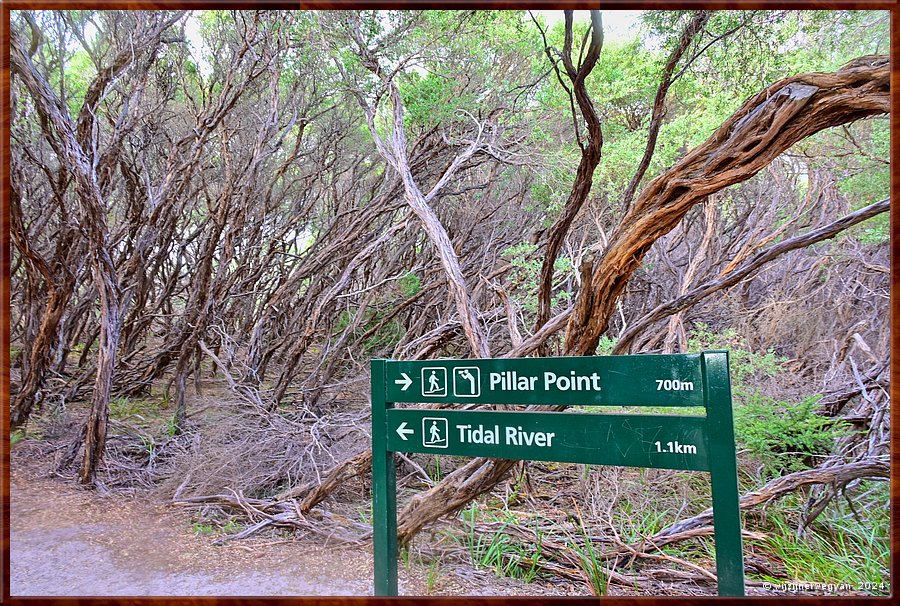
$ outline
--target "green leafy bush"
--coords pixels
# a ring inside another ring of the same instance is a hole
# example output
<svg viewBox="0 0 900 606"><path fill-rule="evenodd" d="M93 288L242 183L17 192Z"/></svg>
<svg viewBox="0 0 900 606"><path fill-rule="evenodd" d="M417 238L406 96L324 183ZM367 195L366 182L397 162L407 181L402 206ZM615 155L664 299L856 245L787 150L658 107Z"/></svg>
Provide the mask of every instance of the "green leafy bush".
<svg viewBox="0 0 900 606"><path fill-rule="evenodd" d="M725 349L729 351L729 356L732 386L735 396L743 396L753 393L756 389L755 384L767 377L775 377L780 371L785 358L778 356L772 348L763 353L757 353L748 348L745 340L732 328L726 328L720 333L714 333L706 323L696 323L688 339L688 351L695 352L713 349Z"/></svg>
<svg viewBox="0 0 900 606"><path fill-rule="evenodd" d="M875 506L876 503L889 503L889 482L863 481L854 488L845 490L842 498L836 499L801 538L797 536L798 512L803 508L805 500L801 495L789 495L782 500L774 503L766 511L765 538L748 540L748 544L771 554L773 558L783 563L789 579L815 579L820 583L845 584L871 595L887 595L891 590L888 582L891 553L890 536L890 511L888 507ZM785 579L761 574L758 579L781 584ZM857 515L865 511L865 518ZM857 498L862 501L852 505Z"/></svg>
<svg viewBox="0 0 900 606"><path fill-rule="evenodd" d="M398 280L398 285L404 297L409 298L421 291L421 280L414 272L409 271Z"/></svg>
<svg viewBox="0 0 900 606"><path fill-rule="evenodd" d="M765 381L776 378L782 371L783 358L770 349L762 353L752 351L735 329L728 328L716 333L703 323L696 323L688 341L690 351L701 351L707 349L728 349L734 404L735 433L738 444L762 464L762 473L767 478L815 466L817 457L831 453L835 439L848 431L847 426L827 417L816 415L816 406L821 395L810 395L797 402L773 398L765 394L761 388Z"/></svg>
<svg viewBox="0 0 900 606"><path fill-rule="evenodd" d="M612 355L612 352L617 342L617 339L612 339L603 334L600 338L597 348L597 355Z"/></svg>
<svg viewBox="0 0 900 606"><path fill-rule="evenodd" d="M832 450L835 438L847 434L847 426L830 418L814 414L820 395L813 395L798 403L771 400L764 397L755 397L743 403L735 409L735 430L738 441L763 463L763 476L771 477L815 466L817 457L828 454Z"/></svg>
<svg viewBox="0 0 900 606"><path fill-rule="evenodd" d="M531 313L537 313L537 301L538 281L541 268L543 262L541 257L537 257L532 254L538 246L525 242L509 247L503 251L503 255L513 267L510 278L510 282L515 285L514 295L523 309ZM572 262L567 256L559 256L554 263L555 272L564 276L572 272ZM551 306L557 306L571 299L571 293L567 290L561 290L552 296Z"/></svg>

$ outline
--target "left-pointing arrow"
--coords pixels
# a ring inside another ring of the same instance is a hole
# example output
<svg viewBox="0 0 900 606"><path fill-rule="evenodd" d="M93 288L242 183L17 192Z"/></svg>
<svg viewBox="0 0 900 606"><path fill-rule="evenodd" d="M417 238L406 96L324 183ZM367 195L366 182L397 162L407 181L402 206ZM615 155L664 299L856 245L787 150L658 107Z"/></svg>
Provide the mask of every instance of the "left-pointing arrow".
<svg viewBox="0 0 900 606"><path fill-rule="evenodd" d="M413 382L411 378L405 373L401 372L403 378L394 380L396 385L402 385L401 391L406 391Z"/></svg>
<svg viewBox="0 0 900 606"><path fill-rule="evenodd" d="M399 435L404 441L408 441L407 435L410 435L414 433L414 430L410 429L407 429L407 422L404 421L396 430Z"/></svg>

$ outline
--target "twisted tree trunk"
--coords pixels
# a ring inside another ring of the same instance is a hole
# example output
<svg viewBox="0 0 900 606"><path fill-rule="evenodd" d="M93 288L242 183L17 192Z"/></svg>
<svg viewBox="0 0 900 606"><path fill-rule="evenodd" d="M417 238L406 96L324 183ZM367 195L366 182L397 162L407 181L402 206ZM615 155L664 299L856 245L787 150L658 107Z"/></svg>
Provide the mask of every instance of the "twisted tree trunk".
<svg viewBox="0 0 900 606"><path fill-rule="evenodd" d="M62 231L54 257L49 260L42 258L38 252L32 249L28 240L22 216L18 188L11 182L10 191L10 204L11 236L20 254L44 281L47 289L47 300L42 313L38 330L30 347L28 361L25 365L20 389L12 399L10 407L10 428L14 430L27 422L35 406L43 400L43 389L54 343L57 339L60 324L74 290L78 271L76 258L80 252L74 244L72 230Z"/></svg>
<svg viewBox="0 0 900 606"><path fill-rule="evenodd" d="M591 10L591 41L583 61L576 67L572 58L573 30L573 11L565 11L565 36L563 52L559 53L566 75L571 82L575 99L586 126L588 135L586 144L582 143L573 106L573 119L576 123L576 136L582 152L571 191L561 214L548 230L546 248L539 277L538 308L535 324L535 332L544 326L550 318L552 297L552 283L555 264L566 235L589 195L593 182L593 173L600 161L603 143L602 125L586 87L586 79L597 63L603 44L602 20L600 10ZM545 37L545 53L553 65L561 85L563 80ZM542 355L548 355L543 343L539 349Z"/></svg>
<svg viewBox="0 0 900 606"><path fill-rule="evenodd" d="M690 209L711 194L752 177L795 143L822 130L890 111L889 62L888 57L870 57L864 61L852 63L835 73L814 73L795 76L778 82L751 98L706 141L650 183L640 194L613 234L608 249L592 267L590 285L579 292L567 327L566 350L570 355L592 355L604 332L627 283L654 242L672 230Z"/></svg>
<svg viewBox="0 0 900 606"><path fill-rule="evenodd" d="M134 48L122 50L107 68L101 70L89 87L76 124L72 122L64 103L57 96L35 66L18 35L11 31L10 50L10 68L20 79L34 101L45 137L53 148L60 162L73 177L75 193L82 209L81 226L85 234L95 287L99 295L100 321L100 338L96 373L90 411L85 430L84 453L79 479L84 484L92 483L105 447L109 397L122 325L123 300L118 275L112 258L106 206L102 190L102 179L98 177L96 164L93 160L96 149L91 127L103 92L112 80L122 73L135 59ZM139 33L135 45L143 53L155 54L162 32L180 17L180 13L154 24Z"/></svg>

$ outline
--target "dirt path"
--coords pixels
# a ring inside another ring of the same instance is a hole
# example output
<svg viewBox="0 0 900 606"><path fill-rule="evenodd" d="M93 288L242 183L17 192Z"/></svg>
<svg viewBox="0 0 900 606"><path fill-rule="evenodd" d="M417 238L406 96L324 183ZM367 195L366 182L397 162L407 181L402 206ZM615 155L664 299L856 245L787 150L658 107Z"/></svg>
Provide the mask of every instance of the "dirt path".
<svg viewBox="0 0 900 606"><path fill-rule="evenodd" d="M373 595L371 547L325 547L294 541L259 540L215 546L211 536L197 536L191 529L187 514L171 507L121 495L104 497L57 480L36 477L19 469L11 473L10 542L10 588L12 596L172 596L228 595L244 596ZM407 570L401 565L400 595L544 595L558 593L554 588L540 587L497 578L487 571L453 569L429 575L427 570L415 567Z"/></svg>

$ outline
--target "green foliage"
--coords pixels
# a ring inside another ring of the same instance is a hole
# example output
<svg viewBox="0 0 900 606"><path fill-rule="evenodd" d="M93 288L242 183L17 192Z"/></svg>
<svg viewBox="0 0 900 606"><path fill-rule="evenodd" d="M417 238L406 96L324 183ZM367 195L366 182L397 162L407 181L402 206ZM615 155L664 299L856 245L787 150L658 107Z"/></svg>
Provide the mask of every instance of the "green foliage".
<svg viewBox="0 0 900 606"><path fill-rule="evenodd" d="M535 526L537 541L530 543L521 543L516 541L504 530L508 524L517 521L507 509L499 512L481 512L474 501L471 506L462 512L462 518L467 524L467 530L462 539L462 544L468 552L475 567L492 569L497 576L505 576L519 579L527 583L532 582L538 575L543 547L543 533ZM498 530L488 537L476 532L476 521L485 513L494 520L502 522Z"/></svg>
<svg viewBox="0 0 900 606"><path fill-rule="evenodd" d="M85 50L76 50L67 60L65 68L66 105L70 115L74 118L80 112L89 85L96 76L96 68Z"/></svg>
<svg viewBox="0 0 900 606"><path fill-rule="evenodd" d="M606 44L597 69L588 81L592 96L604 117L604 144L603 157L595 175L594 192L614 200L618 198L637 168L647 143L647 131L661 72L669 51L667 46L675 42L658 32L654 44L643 44L636 40L622 44ZM667 96L665 114L658 136L654 154L645 179L652 178L673 164L689 150L706 140L724 120L739 107L745 95L723 86L718 80L695 67L681 75L672 85ZM658 49L659 38L664 39L664 48ZM676 25L670 24L665 31L671 32ZM667 11L668 18L679 20Z"/></svg>
<svg viewBox="0 0 900 606"><path fill-rule="evenodd" d="M742 396L752 392L754 388L752 384L766 377L774 377L781 371L781 365L785 359L776 355L772 348L763 353L758 353L749 349L744 339L732 328L726 328L720 333L713 332L707 324L698 322L694 324L693 329L688 339L688 351L693 352L714 349L729 349L730 368L733 394Z"/></svg>
<svg viewBox="0 0 900 606"><path fill-rule="evenodd" d="M76 343L71 346L71 352L75 354L82 354L84 351L85 343ZM96 352L98 347L97 341L96 340L90 345L89 350L91 352Z"/></svg>
<svg viewBox="0 0 900 606"><path fill-rule="evenodd" d="M201 536L213 534L216 530L216 528L213 524L209 523L199 522L194 522L192 525L192 530L196 535Z"/></svg>
<svg viewBox="0 0 900 606"><path fill-rule="evenodd" d="M437 456L433 456L431 462L428 467L430 471L429 475L434 483L439 483L443 476L441 465L441 457Z"/></svg>
<svg viewBox="0 0 900 606"><path fill-rule="evenodd" d="M717 11L712 14L701 42L705 44L711 36L725 36L712 45L674 82L667 95L665 114L645 181L657 175L710 136L747 99L775 81L798 73L835 70L854 57L886 51L889 20L885 11ZM647 143L646 132L663 63L676 45L692 11L643 11L641 16L647 32L642 40L605 44L599 63L587 81L591 96L604 119L604 155L594 177L593 193L616 200L637 168ZM841 186L861 189L868 187L885 193L888 173L886 164L877 178L870 178L870 171L847 177L855 181ZM567 115L568 97L553 88L543 99L560 115ZM887 147L865 144L875 157L888 158ZM867 242L878 242L885 229L867 232ZM859 154L842 152L843 156L859 159ZM867 203L884 196L869 194Z"/></svg>
<svg viewBox="0 0 900 606"><path fill-rule="evenodd" d="M548 159L548 164L540 173L536 175L537 179L532 183L529 190L531 207L526 209L537 217L542 218L542 224L544 228L550 227L564 207L572 186L572 177L580 157L580 152L574 142L564 143L561 148L557 142L548 140L540 140L544 135L541 130L541 126L537 124L532 139L533 145L540 148L546 148L553 156ZM557 138L552 134L547 132L546 137Z"/></svg>
<svg viewBox="0 0 900 606"><path fill-rule="evenodd" d="M855 208L874 202L887 196L890 184L890 167L888 163L890 156L890 136L888 120L877 119L864 122L854 126L851 133L857 144L866 148L862 151L871 158L855 158L858 166L847 164L838 167L838 174L843 173L843 178L839 183L840 191L850 197Z"/></svg>
<svg viewBox="0 0 900 606"><path fill-rule="evenodd" d="M812 71L833 71L855 57L886 51L889 38L887 13L879 11L784 11L743 10L739 11L717 11L712 14L705 29L708 34L724 37L710 47L694 64L692 71L701 83L713 84L717 94L723 90L737 98L743 99L777 80L794 74ZM677 44L684 26L691 17L690 11L644 11L642 19L647 27L647 41L660 41L666 53Z"/></svg>
<svg viewBox="0 0 900 606"><path fill-rule="evenodd" d="M141 409L141 402L137 400L132 400L126 397L114 397L109 400L109 414L111 418L124 419L131 417L138 413Z"/></svg>
<svg viewBox="0 0 900 606"><path fill-rule="evenodd" d="M592 592L596 596L605 596L608 591L609 575L606 569L602 566L601 561L598 557L589 533L587 532L579 510L578 515L579 529L582 536L580 542L571 541L566 543L577 556L580 562L580 566Z"/></svg>
<svg viewBox="0 0 900 606"><path fill-rule="evenodd" d="M234 534L244 530L245 525L239 522L235 518L230 518L224 521L216 518L208 519L202 516L192 522L191 527L194 534L198 536L207 536L215 534Z"/></svg>
<svg viewBox="0 0 900 606"><path fill-rule="evenodd" d="M802 11L792 15L794 34L784 55L785 68L796 72L807 71L809 66L815 65L817 70L823 71L836 70L854 58L872 54L884 54L888 52L890 39L889 28L890 22L888 13L883 11L849 10Z"/></svg>
<svg viewBox="0 0 900 606"><path fill-rule="evenodd" d="M426 595L431 595L437 586L441 576L440 560L436 558L431 560L425 572ZM413 565L416 564L420 567L425 567L421 554L417 553L414 561L409 547L403 547L399 549L399 558L407 572L413 571Z"/></svg>
<svg viewBox="0 0 900 606"><path fill-rule="evenodd" d="M177 420L177 415L173 413L165 418L165 436L173 437L179 433L179 428Z"/></svg>
<svg viewBox="0 0 900 606"><path fill-rule="evenodd" d="M412 72L407 75L400 92L407 111L405 118L407 126L417 130L425 130L452 120L459 111L473 106L473 97L471 93L461 91L458 82L432 73L421 76L416 72Z"/></svg>
<svg viewBox="0 0 900 606"><path fill-rule="evenodd" d="M579 559L582 572L584 574L593 595L598 596L602 596L606 595L608 590L609 576L601 564L592 545L588 540L582 545L575 543L569 543L568 546L576 555Z"/></svg>
<svg viewBox="0 0 900 606"><path fill-rule="evenodd" d="M883 245L889 243L890 239L890 215L887 213L871 218L864 227L859 227L854 230L856 236L862 244L871 245Z"/></svg>
<svg viewBox="0 0 900 606"><path fill-rule="evenodd" d="M651 536L673 522L672 513L667 504L661 500L659 507L653 506L638 506L632 501L627 499L622 501L615 517L615 522L623 540L629 543L639 542L647 536ZM651 490L654 488L643 479L640 484L642 490Z"/></svg>
<svg viewBox="0 0 900 606"><path fill-rule="evenodd" d="M844 167L844 177L838 183L839 190L847 196L853 210L857 209L888 197L890 193L890 142L889 121L877 119L863 122L848 129L857 145L862 146L868 158L861 160L857 159L858 166L848 165ZM890 213L883 213L851 229L849 233L866 245L880 245L888 243L890 239Z"/></svg>
<svg viewBox="0 0 900 606"><path fill-rule="evenodd" d="M410 570L411 564L409 547L406 546L399 549L399 558L402 563L407 570Z"/></svg>
<svg viewBox="0 0 900 606"><path fill-rule="evenodd" d="M653 102L658 84L658 73L662 66L662 58L659 53L648 50L638 39L623 43L606 43L597 64L588 81L592 89L592 98L597 99L608 112L607 119L625 127L629 132L648 125Z"/></svg>
<svg viewBox="0 0 900 606"><path fill-rule="evenodd" d="M433 559L430 564L426 576L426 594L430 595L434 590L437 585L437 582L440 577L440 563L438 559Z"/></svg>
<svg viewBox="0 0 900 606"><path fill-rule="evenodd" d="M612 355L613 350L617 342L617 340L609 337L605 335L602 335L599 340L597 348L597 355Z"/></svg>
<svg viewBox="0 0 900 606"><path fill-rule="evenodd" d="M14 446L24 438L25 434L23 430L17 429L10 434L10 447Z"/></svg>
<svg viewBox="0 0 900 606"><path fill-rule="evenodd" d="M816 405L821 396L809 396L799 403L776 401L758 396L744 401L735 411L735 430L738 441L764 464L763 475L767 478L815 466L816 457L830 453L835 439L847 433L849 427L830 418L815 414Z"/></svg>
<svg viewBox="0 0 900 606"><path fill-rule="evenodd" d="M533 313L537 313L537 295L539 275L543 261L534 255L537 249L536 245L525 242L506 248L502 254L510 263L513 267L510 277L510 283L514 285L513 292L522 308L527 311ZM572 272L572 262L567 256L559 256L554 263L554 271L563 275L564 279ZM551 305L556 306L567 302L571 297L571 293L567 290L560 290L551 297Z"/></svg>
<svg viewBox="0 0 900 606"><path fill-rule="evenodd" d="M472 545L470 553L477 567L492 568L497 576L510 576L516 565L509 553L513 550L513 542L509 535L502 532L505 525L491 537L489 541L484 541L483 537L479 536L476 543Z"/></svg>
<svg viewBox="0 0 900 606"><path fill-rule="evenodd" d="M141 442L141 448L146 452L149 459L151 459L155 456L156 452L156 443L152 436L144 434L139 434L138 437Z"/></svg>
<svg viewBox="0 0 900 606"><path fill-rule="evenodd" d="M765 518L769 526L764 540L752 539L750 544L770 553L786 567L788 578L804 580L813 579L821 583L849 585L853 590L861 590L872 595L886 595L890 594L889 579L889 567L891 554L889 533L890 525L890 511L888 507L871 507L866 509L866 520L859 519L853 509L835 500L803 537L797 537L796 527L799 522L792 512L802 508L802 502L794 495L790 495L784 503L774 504L768 511ZM880 492L881 503L889 503L889 486L887 482L867 482L857 489L861 492ZM774 583L785 581L760 574L760 579Z"/></svg>
<svg viewBox="0 0 900 606"><path fill-rule="evenodd" d="M414 272L409 271L398 280L398 285L404 297L409 298L417 294L421 291L421 280Z"/></svg>
<svg viewBox="0 0 900 606"><path fill-rule="evenodd" d="M160 432L165 436L172 437L178 433L174 414L168 415L162 412L169 409L170 404L168 395L164 394L158 398L149 397L145 398L113 397L109 401L109 414L110 418L127 424L141 431L149 432L148 434L139 436L145 443L145 447L152 449L154 442L153 436Z"/></svg>
<svg viewBox="0 0 900 606"><path fill-rule="evenodd" d="M784 360L771 349L763 353L752 352L734 329L729 328L715 334L706 324L696 323L688 341L690 351L701 351L705 349L728 349L734 399L735 434L737 442L763 464L762 473L767 478L814 466L817 457L830 453L835 439L846 433L847 427L843 424L816 414L816 405L821 396L812 394L798 402L779 400L765 395L758 385L767 378L775 378L781 371L781 365Z"/></svg>
<svg viewBox="0 0 900 606"><path fill-rule="evenodd" d="M860 121L839 129L833 129L820 132L797 144L797 151L804 156L809 169L832 175L837 181L837 188L849 202L850 210L856 210L890 196L890 136L889 121L885 116L869 120ZM867 245L885 245L890 239L889 213L884 213L849 229L846 234Z"/></svg>
<svg viewBox="0 0 900 606"><path fill-rule="evenodd" d="M238 523L235 519L231 519L222 526L222 531L230 534L239 532L244 529L245 525Z"/></svg>

